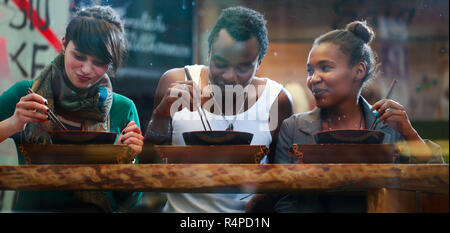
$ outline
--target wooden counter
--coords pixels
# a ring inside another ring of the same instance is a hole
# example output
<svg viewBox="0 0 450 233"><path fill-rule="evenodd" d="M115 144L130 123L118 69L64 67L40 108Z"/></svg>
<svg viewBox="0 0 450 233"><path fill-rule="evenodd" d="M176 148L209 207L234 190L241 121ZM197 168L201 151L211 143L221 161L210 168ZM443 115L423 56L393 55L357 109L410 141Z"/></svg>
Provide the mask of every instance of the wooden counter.
<svg viewBox="0 0 450 233"><path fill-rule="evenodd" d="M34 165L0 166L0 190L124 190L147 191L192 192L227 191L246 191L273 192L303 190L324 190L331 189L344 190L384 188L424 191L438 193L449 193L449 166L437 164L319 164L272 164L268 165L250 164L143 164L105 165Z"/></svg>
<svg viewBox="0 0 450 233"><path fill-rule="evenodd" d="M399 201L388 199L393 196L390 190L415 191L420 191L426 193L435 193L448 198L449 190L449 164L282 164L261 165L257 164L135 164L114 165L34 165L0 166L0 190L124 190L162 192L285 192L293 192L317 190L341 190L345 191L362 190L368 190L368 212L385 212L389 208L388 212L396 212L400 208L392 209L391 203Z"/></svg>

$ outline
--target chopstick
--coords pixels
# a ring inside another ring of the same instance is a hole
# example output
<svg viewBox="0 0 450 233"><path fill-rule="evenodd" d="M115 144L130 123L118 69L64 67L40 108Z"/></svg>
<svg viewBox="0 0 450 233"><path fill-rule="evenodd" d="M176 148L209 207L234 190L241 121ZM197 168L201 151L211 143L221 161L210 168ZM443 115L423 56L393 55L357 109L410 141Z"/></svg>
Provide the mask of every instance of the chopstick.
<svg viewBox="0 0 450 233"><path fill-rule="evenodd" d="M197 111L200 117L200 119L204 128L205 131L207 131L207 129L204 122L202 115L203 114L207 124L209 128L209 131L212 131L212 129L206 114L201 106L199 107L197 107ZM187 78L190 82L192 79L192 78L189 71L185 66L184 69Z"/></svg>
<svg viewBox="0 0 450 233"><path fill-rule="evenodd" d="M397 82L397 81L398 80L394 79L391 84L390 88L387 95L386 95L385 99L389 99L391 97L392 93L394 87ZM379 115L376 116L370 128L368 129L373 129L377 126L379 122L376 122L376 119L377 121Z"/></svg>
<svg viewBox="0 0 450 233"><path fill-rule="evenodd" d="M59 128L65 131L68 130L60 120L59 122L59 120L53 112L49 109L47 116L48 115L50 119L50 120L54 122ZM30 88L28 88L28 94L34 93L34 91Z"/></svg>

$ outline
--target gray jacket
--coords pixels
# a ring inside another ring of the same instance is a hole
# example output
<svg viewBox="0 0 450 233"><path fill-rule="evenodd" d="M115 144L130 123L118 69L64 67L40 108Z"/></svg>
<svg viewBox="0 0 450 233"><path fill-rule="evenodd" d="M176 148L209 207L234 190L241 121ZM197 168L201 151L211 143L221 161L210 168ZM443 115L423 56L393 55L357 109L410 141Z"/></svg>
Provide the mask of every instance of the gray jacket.
<svg viewBox="0 0 450 233"><path fill-rule="evenodd" d="M314 137L314 133L322 130L321 126L320 113L320 108L316 108L311 111L294 115L284 121L280 129L274 161L276 163L284 164L287 163L295 163L288 152L290 147L294 144L316 144ZM394 144L405 141L404 137L398 132L382 122L380 122L375 129L384 132L385 134L383 141L384 144ZM424 140L432 151L433 157L428 163L444 163L441 151L440 146L429 140ZM363 111L366 125L372 124L376 117L370 112L371 105L362 97L360 97L360 101ZM402 155L411 155L407 148L402 151ZM410 158L410 163L415 163L416 159L413 157Z"/></svg>

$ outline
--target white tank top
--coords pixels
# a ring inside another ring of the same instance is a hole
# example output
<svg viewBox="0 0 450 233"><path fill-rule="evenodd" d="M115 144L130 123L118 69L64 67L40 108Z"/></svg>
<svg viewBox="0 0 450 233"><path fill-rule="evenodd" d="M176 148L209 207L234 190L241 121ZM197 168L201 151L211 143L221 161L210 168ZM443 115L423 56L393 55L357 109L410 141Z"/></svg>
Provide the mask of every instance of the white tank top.
<svg viewBox="0 0 450 233"><path fill-rule="evenodd" d="M268 122L270 109L284 86L270 79L264 78L266 84L262 93L256 102L246 111L235 116L229 115L224 117L227 121L223 120L222 116L205 111L206 114L213 130L225 130L229 124L236 117L234 124L234 130L253 133L253 138L250 145L265 145L269 147L272 141L271 135ZM246 203L252 196L248 194L198 193L167 193L167 202L162 212L170 212L193 213L199 212L214 213L227 213L244 212ZM173 128L172 141L172 145L186 145L182 135L184 132L205 130L204 129L197 111L191 112L185 107L183 110L175 113L172 118L172 124ZM192 66L187 66L194 82L198 83L203 65L194 65ZM260 162L265 164L266 157Z"/></svg>

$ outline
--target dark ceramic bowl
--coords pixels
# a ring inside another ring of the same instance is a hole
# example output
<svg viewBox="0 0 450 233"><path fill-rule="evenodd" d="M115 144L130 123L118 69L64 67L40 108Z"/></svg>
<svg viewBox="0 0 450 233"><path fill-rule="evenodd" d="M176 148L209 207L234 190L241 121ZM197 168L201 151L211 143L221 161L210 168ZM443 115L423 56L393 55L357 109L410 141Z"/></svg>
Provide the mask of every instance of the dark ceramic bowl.
<svg viewBox="0 0 450 233"><path fill-rule="evenodd" d="M321 144L381 144L383 140L385 134L381 131L373 130L325 130L317 132L314 136L316 143Z"/></svg>
<svg viewBox="0 0 450 233"><path fill-rule="evenodd" d="M233 131L193 131L191 132L187 132L183 133L183 137L185 141L186 145L250 145L253 137L253 134L245 132Z"/></svg>
<svg viewBox="0 0 450 233"><path fill-rule="evenodd" d="M87 131L69 130L67 131L55 131L49 132L52 140L52 144L114 144L117 134L117 133L110 132L92 131Z"/></svg>

